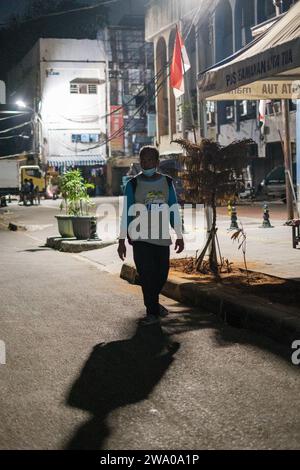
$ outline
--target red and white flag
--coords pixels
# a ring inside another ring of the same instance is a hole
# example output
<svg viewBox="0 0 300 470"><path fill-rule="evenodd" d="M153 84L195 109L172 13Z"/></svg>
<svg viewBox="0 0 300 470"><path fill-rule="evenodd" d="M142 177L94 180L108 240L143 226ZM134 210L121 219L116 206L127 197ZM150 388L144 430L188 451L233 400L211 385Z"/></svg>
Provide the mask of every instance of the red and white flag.
<svg viewBox="0 0 300 470"><path fill-rule="evenodd" d="M170 84L173 89L174 94L177 99L185 93L184 78L184 73L188 71L191 66L183 40L178 30L177 29L176 35L175 44L172 63L171 65Z"/></svg>
<svg viewBox="0 0 300 470"><path fill-rule="evenodd" d="M262 133L264 132L265 120L266 102L266 100L260 100L259 103L259 104L258 123Z"/></svg>

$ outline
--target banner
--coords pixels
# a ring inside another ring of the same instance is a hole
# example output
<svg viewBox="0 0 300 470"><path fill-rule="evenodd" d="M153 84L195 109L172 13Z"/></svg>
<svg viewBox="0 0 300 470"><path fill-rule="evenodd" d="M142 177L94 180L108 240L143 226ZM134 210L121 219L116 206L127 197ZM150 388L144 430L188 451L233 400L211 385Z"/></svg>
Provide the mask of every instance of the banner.
<svg viewBox="0 0 300 470"><path fill-rule="evenodd" d="M111 127L110 131L110 135L112 139L110 143L111 147L111 152L124 152L124 132L123 128L124 124L124 112L123 108L117 105L111 105L110 110L111 114L110 119ZM113 136L121 129L121 130L114 138Z"/></svg>
<svg viewBox="0 0 300 470"><path fill-rule="evenodd" d="M200 99L206 99L215 100L217 95L227 95L225 99L257 99L270 98L270 94L275 98L275 93L270 89L267 93L257 85L260 81L266 80L278 85L278 93L277 98L287 98L291 97L292 93L288 88L282 87L276 81L282 79L287 81L287 86L300 77L300 36L290 41L251 56L251 48L240 56L225 64L214 68L203 74L198 82ZM249 84L257 86L257 93L253 92L251 97ZM230 98L228 96L228 92L233 92ZM255 50L259 49L255 46ZM238 95L241 97L234 97Z"/></svg>
<svg viewBox="0 0 300 470"><path fill-rule="evenodd" d="M233 90L226 93L223 93L209 97L209 101L238 100L247 100L292 99L300 99L300 80L286 80L284 79L280 80L258 81Z"/></svg>

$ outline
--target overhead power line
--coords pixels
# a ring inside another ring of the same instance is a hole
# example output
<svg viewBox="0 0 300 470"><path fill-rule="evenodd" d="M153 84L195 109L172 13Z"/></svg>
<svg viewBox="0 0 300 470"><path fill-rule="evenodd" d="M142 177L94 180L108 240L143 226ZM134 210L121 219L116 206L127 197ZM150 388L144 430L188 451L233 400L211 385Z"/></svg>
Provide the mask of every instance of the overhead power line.
<svg viewBox="0 0 300 470"><path fill-rule="evenodd" d="M29 113L19 113L21 114L16 114L8 117L0 118L0 121L2 121L15 118L21 117L26 115L27 114ZM1 115L1 110L0 113Z"/></svg>
<svg viewBox="0 0 300 470"><path fill-rule="evenodd" d="M133 125L132 120L133 122L134 118L145 106L154 96L155 99L158 95L161 89L165 84L166 80L169 78L170 72L170 70L166 75L162 81L158 86L153 94L149 97L138 107L136 111L130 118L128 122L116 131L105 140L94 146L87 149L78 150L78 152L84 152L90 150L91 150L102 147L116 138L122 135L126 132L128 132L132 129ZM169 62L168 61L163 68L165 68L169 66ZM130 127L127 125L131 123Z"/></svg>
<svg viewBox="0 0 300 470"><path fill-rule="evenodd" d="M18 157L22 156L22 153L17 153L19 154L14 154L2 156L1 155L0 160L5 159ZM26 152L30 154L32 152Z"/></svg>
<svg viewBox="0 0 300 470"><path fill-rule="evenodd" d="M24 136L21 134L15 134L15 135L3 137L0 137L0 140L6 140L16 138L29 138L27 139L31 138L28 136Z"/></svg>
<svg viewBox="0 0 300 470"><path fill-rule="evenodd" d="M3 134L11 131L17 129L27 126L27 125L32 124L32 121L28 121L24 123L13 127L8 129L2 130L1 129L0 134Z"/></svg>

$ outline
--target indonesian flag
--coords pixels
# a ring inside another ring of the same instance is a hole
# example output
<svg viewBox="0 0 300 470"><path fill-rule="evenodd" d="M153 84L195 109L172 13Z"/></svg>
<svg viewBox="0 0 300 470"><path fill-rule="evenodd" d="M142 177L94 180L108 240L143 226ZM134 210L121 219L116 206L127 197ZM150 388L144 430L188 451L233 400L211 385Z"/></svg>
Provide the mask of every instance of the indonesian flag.
<svg viewBox="0 0 300 470"><path fill-rule="evenodd" d="M263 134L265 123L265 116L266 104L266 100L260 100L259 103L259 109L258 122L260 129L261 127L261 131Z"/></svg>
<svg viewBox="0 0 300 470"><path fill-rule="evenodd" d="M184 43L182 37L177 29L176 35L175 44L171 68L170 80L170 84L173 89L174 94L177 99L185 93L184 78L184 73L188 71L191 67L190 63Z"/></svg>

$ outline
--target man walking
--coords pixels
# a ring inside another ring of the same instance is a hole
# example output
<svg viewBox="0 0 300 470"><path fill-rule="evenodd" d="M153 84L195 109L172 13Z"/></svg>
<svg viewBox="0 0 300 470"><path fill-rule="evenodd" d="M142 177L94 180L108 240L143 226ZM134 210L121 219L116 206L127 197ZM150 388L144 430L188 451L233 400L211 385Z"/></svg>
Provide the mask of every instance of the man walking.
<svg viewBox="0 0 300 470"><path fill-rule="evenodd" d="M175 247L176 253L181 253L184 248L180 217L177 200L172 178L158 172L159 160L159 153L156 147L146 146L140 150L140 162L142 170L137 176L129 180L125 188L124 208L122 216L118 250L118 253L123 262L126 256L126 249L125 238L133 247L134 260L142 288L146 313L143 323L149 325L159 322L160 317L168 315L167 310L159 304L159 295L168 277L171 239L169 231L169 224L173 227L177 236Z"/></svg>

